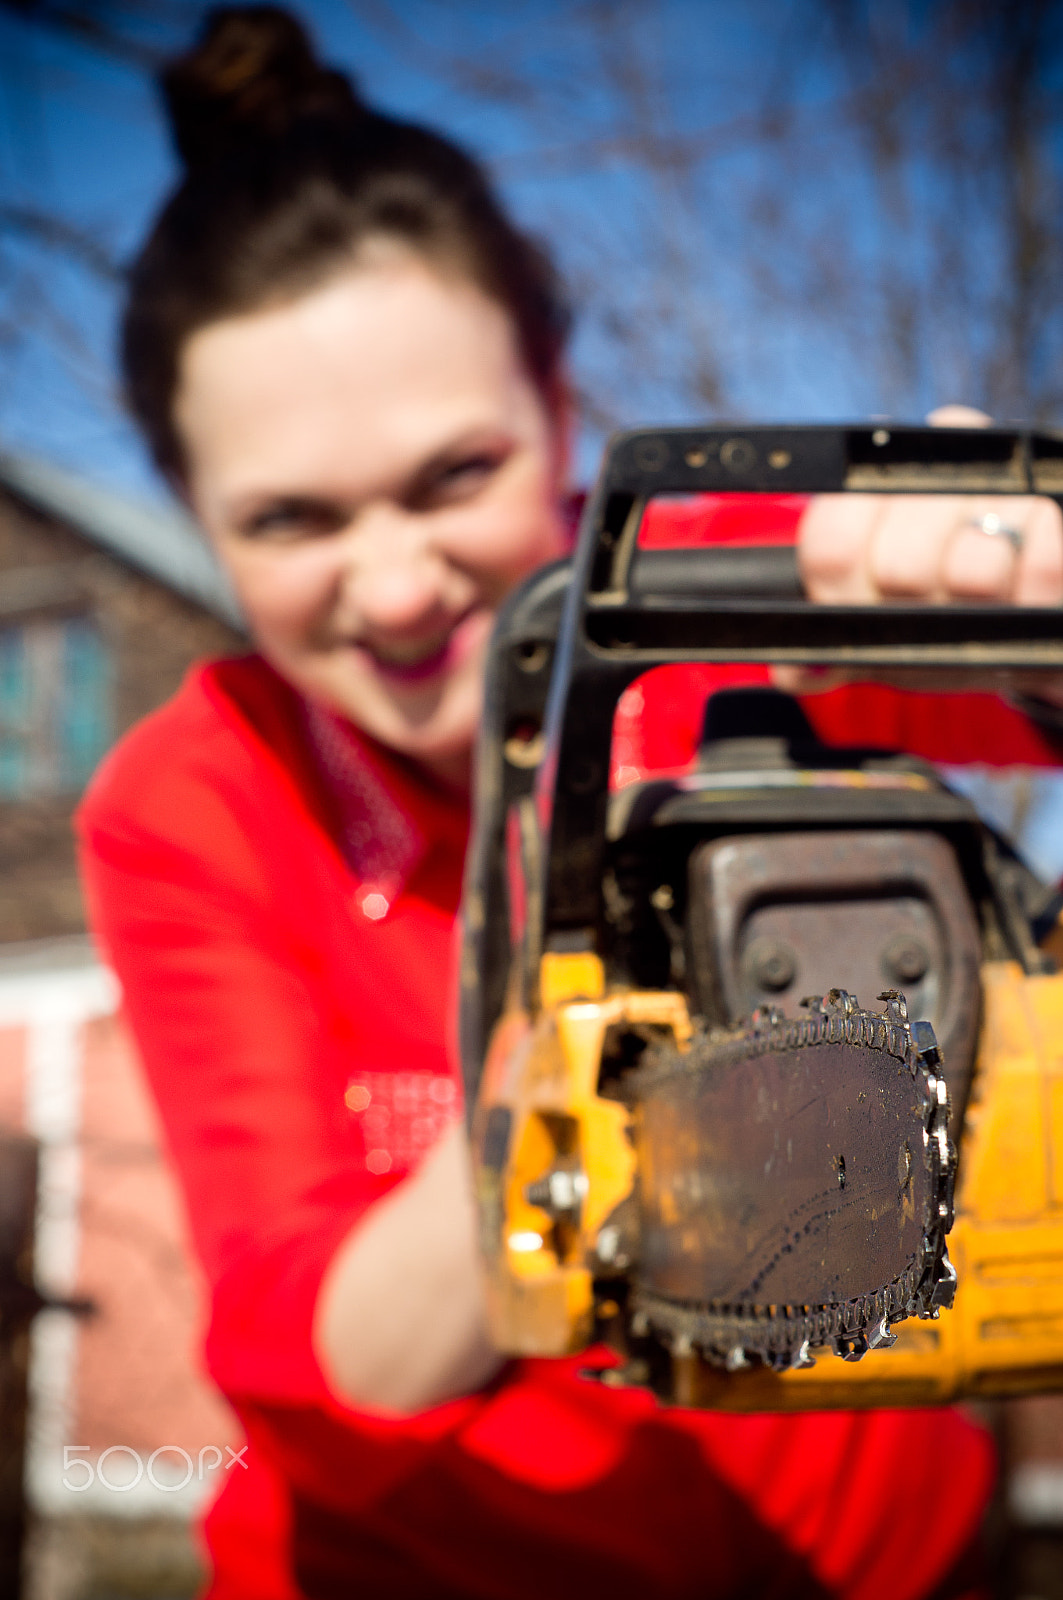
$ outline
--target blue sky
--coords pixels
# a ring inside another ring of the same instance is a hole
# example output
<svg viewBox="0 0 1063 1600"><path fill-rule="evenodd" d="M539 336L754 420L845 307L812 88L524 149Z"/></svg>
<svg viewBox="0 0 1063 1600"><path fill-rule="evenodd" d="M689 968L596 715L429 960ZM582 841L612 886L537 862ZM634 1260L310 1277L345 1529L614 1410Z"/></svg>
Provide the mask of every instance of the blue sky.
<svg viewBox="0 0 1063 1600"><path fill-rule="evenodd" d="M868 182L868 167L845 116L852 85L823 37L823 7L809 0L613 0L512 0L507 7L450 0L298 0L324 55L356 73L367 97L393 113L440 124L486 159L519 219L550 242L573 286L578 311L572 362L589 410L579 462L586 477L609 424L685 420L714 412L797 420L919 409L947 398L981 399L963 363L976 358L990 303L974 294L972 314L954 328L921 305L919 372L906 383L890 376L890 334L881 321L883 297L894 280L914 304L922 294L920 250L933 246L932 221L954 197L915 157L904 173L907 239ZM129 256L177 172L153 88L144 73L70 41L42 32L0 10L0 203L41 206L96 236L120 259ZM0 288L19 330L0 350L0 448L31 450L131 492L159 493L119 406L112 357L118 293L86 270L11 235L0 258ZM973 211L963 225L990 278L1001 236ZM905 45L918 53L925 5L905 5ZM162 2L151 42L183 43ZM765 114L785 105L789 130L764 132ZM670 156L699 153L685 168Z"/></svg>

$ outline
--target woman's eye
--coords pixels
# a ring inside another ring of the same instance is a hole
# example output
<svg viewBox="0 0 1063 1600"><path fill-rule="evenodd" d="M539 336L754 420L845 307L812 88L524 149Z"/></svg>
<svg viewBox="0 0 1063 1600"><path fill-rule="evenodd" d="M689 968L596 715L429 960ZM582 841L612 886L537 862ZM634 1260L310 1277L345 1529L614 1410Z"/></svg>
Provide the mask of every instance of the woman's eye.
<svg viewBox="0 0 1063 1600"><path fill-rule="evenodd" d="M442 469L425 485L419 498L425 506L443 505L470 498L493 477L501 464L501 458L495 455L482 454L453 463Z"/></svg>
<svg viewBox="0 0 1063 1600"><path fill-rule="evenodd" d="M310 500L291 499L268 504L240 521L239 530L245 538L268 540L292 540L327 536L340 530L348 522L348 516L340 507Z"/></svg>

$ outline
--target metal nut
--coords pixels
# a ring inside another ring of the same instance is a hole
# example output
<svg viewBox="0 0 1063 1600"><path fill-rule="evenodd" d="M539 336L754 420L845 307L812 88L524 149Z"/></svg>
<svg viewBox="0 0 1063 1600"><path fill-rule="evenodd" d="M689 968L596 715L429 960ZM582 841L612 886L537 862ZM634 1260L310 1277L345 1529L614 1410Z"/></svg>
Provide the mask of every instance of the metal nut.
<svg viewBox="0 0 1063 1600"><path fill-rule="evenodd" d="M797 958L791 947L781 940L767 936L762 936L752 940L744 953L743 964L747 978L757 989L779 992L789 987L795 979L797 970Z"/></svg>
<svg viewBox="0 0 1063 1600"><path fill-rule="evenodd" d="M901 934L892 940L883 953L883 969L889 977L899 984L911 984L923 979L931 964L931 957L924 944L915 935Z"/></svg>

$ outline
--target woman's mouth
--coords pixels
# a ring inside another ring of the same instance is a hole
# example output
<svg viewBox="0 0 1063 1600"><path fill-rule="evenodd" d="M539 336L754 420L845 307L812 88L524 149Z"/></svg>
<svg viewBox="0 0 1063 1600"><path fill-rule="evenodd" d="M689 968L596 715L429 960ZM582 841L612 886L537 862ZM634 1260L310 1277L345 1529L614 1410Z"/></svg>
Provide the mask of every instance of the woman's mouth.
<svg viewBox="0 0 1063 1600"><path fill-rule="evenodd" d="M377 674L397 685L420 685L447 674L465 661L490 628L491 616L484 608L474 606L443 633L426 640L412 641L361 641L361 647L370 658Z"/></svg>

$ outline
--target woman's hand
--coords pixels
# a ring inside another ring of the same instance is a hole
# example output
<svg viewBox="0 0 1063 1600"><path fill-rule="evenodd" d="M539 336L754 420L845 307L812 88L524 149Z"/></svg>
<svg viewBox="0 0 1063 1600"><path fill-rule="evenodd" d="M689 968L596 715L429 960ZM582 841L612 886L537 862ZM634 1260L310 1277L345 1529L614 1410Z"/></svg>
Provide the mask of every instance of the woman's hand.
<svg viewBox="0 0 1063 1600"><path fill-rule="evenodd" d="M332 1260L318 1297L314 1331L315 1350L329 1383L342 1398L362 1409L406 1415L470 1391L487 1382L502 1362L487 1338L483 1287L465 1127L462 1120L445 1134L416 1172L379 1202L357 1223Z"/></svg>
<svg viewBox="0 0 1063 1600"><path fill-rule="evenodd" d="M817 496L801 521L798 546L799 566L807 595L820 603L851 604L897 601L950 602L993 602L1045 606L1063 603L1063 516L1053 501L1032 497L849 494ZM953 405L931 413L927 421L938 426L985 426L991 421L984 413ZM991 529L996 518L997 533L978 526L984 518Z"/></svg>
<svg viewBox="0 0 1063 1600"><path fill-rule="evenodd" d="M798 564L807 596L823 604L937 603L1013 603L1038 607L1063 604L1063 515L1052 500L1032 496L950 495L871 495L854 493L816 496L803 516L798 535ZM1041 674L998 675L991 683L956 675L900 673L887 675L899 687L927 689L1021 691L1063 706L1063 678ZM818 693L850 680L849 673L775 667L772 678L790 693ZM927 421L941 427L988 426L991 420L983 412L951 405L931 413Z"/></svg>

